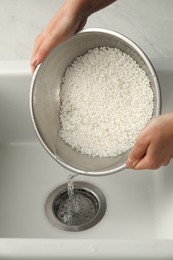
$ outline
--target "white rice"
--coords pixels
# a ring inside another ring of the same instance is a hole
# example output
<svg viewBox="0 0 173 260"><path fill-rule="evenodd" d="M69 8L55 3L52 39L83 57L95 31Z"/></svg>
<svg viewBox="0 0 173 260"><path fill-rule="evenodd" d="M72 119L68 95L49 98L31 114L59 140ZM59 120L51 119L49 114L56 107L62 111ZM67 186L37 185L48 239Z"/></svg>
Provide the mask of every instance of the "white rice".
<svg viewBox="0 0 173 260"><path fill-rule="evenodd" d="M153 94L149 80L145 73L130 56L115 48L103 47L90 50L84 55L77 58L67 69L62 81L60 96L61 102L60 119L62 127L59 132L60 137L73 148L91 156L110 157L116 156L126 151L134 145L135 141L141 130L152 117L153 109Z"/></svg>

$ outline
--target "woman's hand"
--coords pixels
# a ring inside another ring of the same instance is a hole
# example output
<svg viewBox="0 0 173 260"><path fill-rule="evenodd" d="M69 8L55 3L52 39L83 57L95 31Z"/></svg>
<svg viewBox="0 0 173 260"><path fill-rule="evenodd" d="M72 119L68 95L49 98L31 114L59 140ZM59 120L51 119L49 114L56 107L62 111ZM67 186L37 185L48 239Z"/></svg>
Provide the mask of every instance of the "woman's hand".
<svg viewBox="0 0 173 260"><path fill-rule="evenodd" d="M159 167L167 165L173 157L173 113L169 113L164 115L159 116L151 120L151 122L147 124L147 126L143 129L138 137L126 163L127 168L132 168L137 170L142 169L158 169Z"/></svg>
<svg viewBox="0 0 173 260"><path fill-rule="evenodd" d="M62 43L84 27L87 21L88 16L97 11L109 5L116 0L66 0L64 4L55 15L40 35L36 38L33 51L31 61L31 66L33 73L37 65L41 63L53 48L58 44Z"/></svg>

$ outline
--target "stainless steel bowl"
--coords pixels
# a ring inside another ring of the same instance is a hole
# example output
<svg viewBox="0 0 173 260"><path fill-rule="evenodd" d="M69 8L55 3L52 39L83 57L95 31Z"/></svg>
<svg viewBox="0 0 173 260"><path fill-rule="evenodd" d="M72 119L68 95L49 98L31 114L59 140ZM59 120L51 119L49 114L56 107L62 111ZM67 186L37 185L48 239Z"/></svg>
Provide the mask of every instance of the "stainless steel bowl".
<svg viewBox="0 0 173 260"><path fill-rule="evenodd" d="M116 157L103 158L97 157L91 157L83 154L73 149L62 140L57 133L60 127L59 115L60 101L59 96L61 80L66 69L76 57L85 53L90 49L103 46L115 47L126 53L132 57L146 73L149 79L154 95L154 108L153 117L160 114L161 98L159 83L155 72L151 63L142 50L133 42L126 37L118 33L112 31L101 29L84 29L64 43L58 46L54 49L52 51L40 66L35 71L31 85L30 100L30 108L32 120L36 132L42 144L49 154L60 164L71 171L81 174L97 176L111 174L117 172L126 168L125 163L128 157L129 151L126 152Z"/></svg>

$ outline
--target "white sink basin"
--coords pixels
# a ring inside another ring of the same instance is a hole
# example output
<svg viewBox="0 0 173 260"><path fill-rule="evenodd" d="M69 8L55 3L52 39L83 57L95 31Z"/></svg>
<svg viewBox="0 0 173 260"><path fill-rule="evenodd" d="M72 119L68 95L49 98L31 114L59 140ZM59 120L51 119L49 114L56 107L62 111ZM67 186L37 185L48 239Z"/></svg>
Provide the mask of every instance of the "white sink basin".
<svg viewBox="0 0 173 260"><path fill-rule="evenodd" d="M106 259L173 259L173 162L167 166L155 171L140 171L126 170L110 176L102 177L94 177L78 176L76 181L82 181L91 183L100 188L106 197L107 209L104 217L97 225L85 231L75 232L63 231L53 226L49 221L45 213L45 203L48 196L56 187L67 182L67 178L70 173L55 162L46 152L38 140L32 126L29 108L29 95L31 76L27 62L0 62L0 69L0 238L0 259ZM163 101L163 112L173 111L173 60L153 60L161 84Z"/></svg>

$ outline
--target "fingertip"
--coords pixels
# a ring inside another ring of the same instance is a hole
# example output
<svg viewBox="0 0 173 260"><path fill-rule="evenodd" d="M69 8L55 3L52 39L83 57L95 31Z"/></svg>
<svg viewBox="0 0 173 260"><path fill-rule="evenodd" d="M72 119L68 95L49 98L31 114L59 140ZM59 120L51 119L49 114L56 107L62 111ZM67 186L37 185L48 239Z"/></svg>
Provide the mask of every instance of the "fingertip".
<svg viewBox="0 0 173 260"><path fill-rule="evenodd" d="M32 67L36 67L37 63L37 59L35 58L34 57L31 61L31 65Z"/></svg>
<svg viewBox="0 0 173 260"><path fill-rule="evenodd" d="M38 65L42 62L39 57L36 58L31 60L31 62L30 62L32 74L34 73Z"/></svg>
<svg viewBox="0 0 173 260"><path fill-rule="evenodd" d="M127 159L126 164L127 168L135 168L139 161L138 159L138 161L134 161L130 158L128 158L128 161Z"/></svg>
<svg viewBox="0 0 173 260"><path fill-rule="evenodd" d="M133 168L133 162L129 157L126 162L126 167L129 168Z"/></svg>

